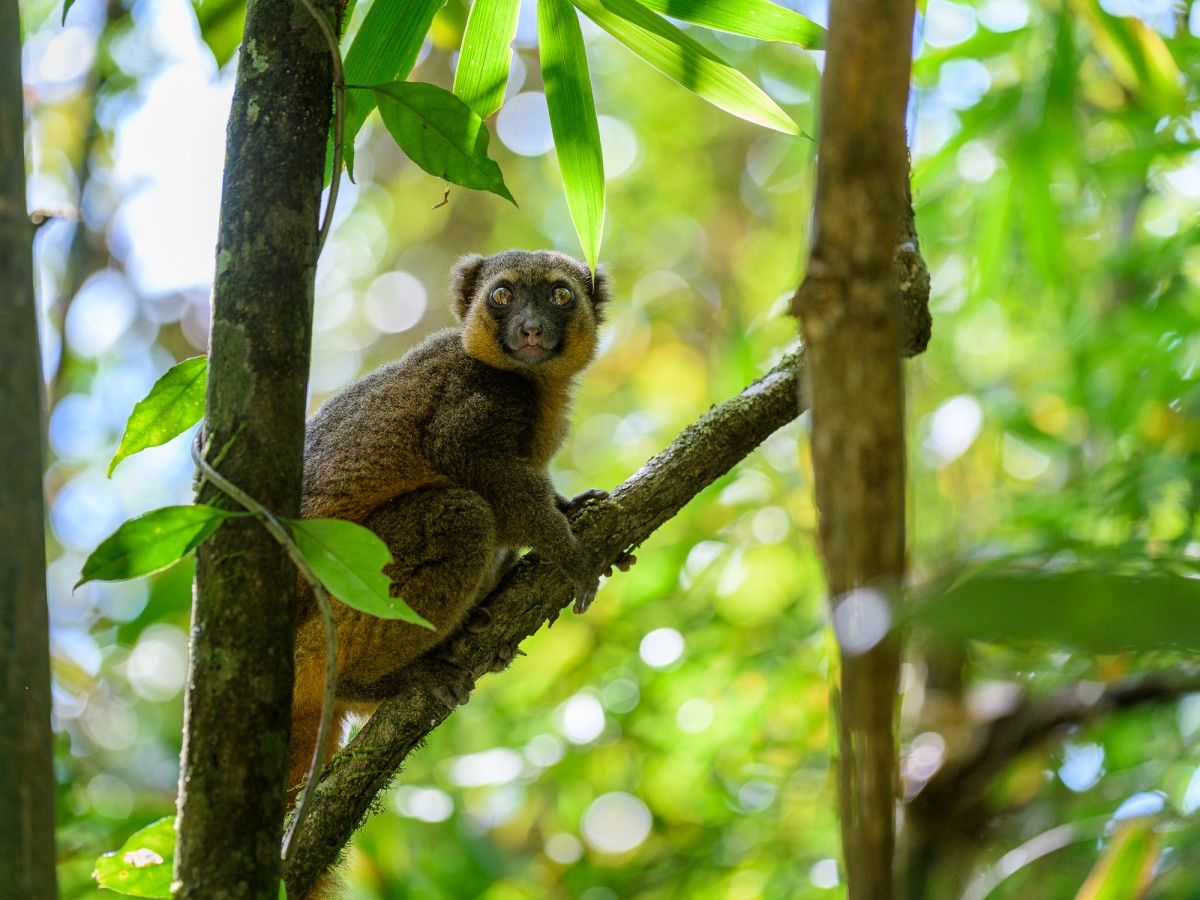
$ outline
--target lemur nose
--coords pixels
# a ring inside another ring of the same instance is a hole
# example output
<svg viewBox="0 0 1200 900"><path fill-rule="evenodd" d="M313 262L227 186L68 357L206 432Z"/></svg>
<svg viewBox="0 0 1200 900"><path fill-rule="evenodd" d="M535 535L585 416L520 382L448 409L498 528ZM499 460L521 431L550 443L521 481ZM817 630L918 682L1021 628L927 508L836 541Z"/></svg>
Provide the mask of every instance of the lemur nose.
<svg viewBox="0 0 1200 900"><path fill-rule="evenodd" d="M543 329L539 322L534 321L522 324L521 329L523 336L532 337L541 335Z"/></svg>

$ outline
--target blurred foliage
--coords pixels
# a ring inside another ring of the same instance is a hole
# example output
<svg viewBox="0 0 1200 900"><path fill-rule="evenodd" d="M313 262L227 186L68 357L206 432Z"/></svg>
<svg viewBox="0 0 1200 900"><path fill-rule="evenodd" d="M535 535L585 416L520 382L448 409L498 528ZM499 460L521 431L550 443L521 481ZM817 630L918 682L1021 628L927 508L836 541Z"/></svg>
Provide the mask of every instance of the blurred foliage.
<svg viewBox="0 0 1200 900"><path fill-rule="evenodd" d="M930 0L921 21L911 120L917 224L934 281L934 336L928 352L909 366L912 578L921 583L962 563L1014 557L1069 563L1093 553L1137 559L1136 571L1189 571L1200 554L1195 532L1200 495L1200 228L1200 7L1147 0L980 0L972 4ZM527 643L528 656L481 687L414 758L356 841L347 866L353 898L839 897L837 820L829 766L828 673L831 662L803 416L662 528L584 617L568 616ZM24 1L33 207L81 210L82 221L54 220L40 230L37 247L50 401L50 584L63 898L99 896L90 875L96 856L172 810L178 766L191 571L186 563L142 583L74 585L86 555L126 517L191 498L190 434L132 457L104 479L129 409L173 363L204 351L223 120L228 107L239 4L174 0L77 0L63 28L60 3ZM607 180L604 257L617 287L602 354L579 388L574 433L554 467L563 494L618 484L709 405L738 391L796 340L784 308L803 271L812 198L814 144L730 118L651 71L585 20ZM311 403L451 321L441 297L455 256L516 246L579 250L549 143L532 4L522 9L505 107L492 119L492 150L519 205L455 188L441 210L442 186L406 159L370 117L318 274ZM960 883L994 884L990 897L1072 897L1093 872L1125 867L1129 854L1158 854L1149 897L1200 893L1200 701L1190 696L1100 719L1023 754L987 788L988 827L943 852ZM1098 655L1058 646L975 642L948 650L916 632L904 679L902 771L913 790L1019 696L1194 662L1196 647ZM819 54L681 26L760 83L805 131L814 133ZM467 6L454 0L437 14L413 76L449 88ZM1142 815L1155 824L1138 851L1115 822ZM1127 594L1124 616L1141 617L1137 592ZM790 5L820 22L815 3Z"/></svg>

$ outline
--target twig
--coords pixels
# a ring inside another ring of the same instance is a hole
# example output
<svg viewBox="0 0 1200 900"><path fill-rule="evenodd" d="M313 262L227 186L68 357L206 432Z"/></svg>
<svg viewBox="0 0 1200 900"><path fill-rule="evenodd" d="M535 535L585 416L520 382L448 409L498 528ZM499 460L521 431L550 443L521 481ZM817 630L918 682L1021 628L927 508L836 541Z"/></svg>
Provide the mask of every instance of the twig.
<svg viewBox="0 0 1200 900"><path fill-rule="evenodd" d="M282 855L285 859L290 856L301 824L306 816L314 793L321 764L332 728L336 687L336 661L337 657L336 636L329 595L301 552L290 532L273 514L252 497L217 472L206 460L201 445L201 436L198 432L192 446L192 456L202 476L249 511L259 517L268 531L283 547L312 588L324 623L326 642L326 665L322 714L315 748L303 791L285 837Z"/></svg>
<svg viewBox="0 0 1200 900"><path fill-rule="evenodd" d="M328 21L318 11L311 0L299 0L317 23L329 47L333 66L334 122L334 146L328 199L318 238L316 256L319 257L330 229L340 185L344 149L345 85L344 69L337 39Z"/></svg>

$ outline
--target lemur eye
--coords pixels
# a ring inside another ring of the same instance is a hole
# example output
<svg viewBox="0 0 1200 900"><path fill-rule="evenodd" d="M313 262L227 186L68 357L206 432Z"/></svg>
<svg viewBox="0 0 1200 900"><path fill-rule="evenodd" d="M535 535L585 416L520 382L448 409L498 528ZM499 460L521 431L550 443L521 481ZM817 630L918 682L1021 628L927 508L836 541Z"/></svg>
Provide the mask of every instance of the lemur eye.
<svg viewBox="0 0 1200 900"><path fill-rule="evenodd" d="M492 291L490 297L491 301L499 305L504 305L508 304L512 296L511 290L506 287L499 287Z"/></svg>
<svg viewBox="0 0 1200 900"><path fill-rule="evenodd" d="M555 288L552 293L551 298L552 302L558 305L563 306L569 303L573 298L573 294L568 288L560 286Z"/></svg>

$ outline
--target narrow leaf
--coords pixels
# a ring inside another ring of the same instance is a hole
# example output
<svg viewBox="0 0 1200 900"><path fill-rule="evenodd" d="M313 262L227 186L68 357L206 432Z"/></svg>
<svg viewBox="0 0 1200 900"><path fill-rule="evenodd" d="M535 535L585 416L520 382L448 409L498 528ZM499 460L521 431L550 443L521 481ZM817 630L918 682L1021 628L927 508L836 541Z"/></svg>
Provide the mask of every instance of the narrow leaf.
<svg viewBox="0 0 1200 900"><path fill-rule="evenodd" d="M567 0L538 0L538 29L542 71L548 110L567 201L588 264L594 271L597 264L604 220L605 190L602 154L595 106L584 44L576 12Z"/></svg>
<svg viewBox="0 0 1200 900"><path fill-rule="evenodd" d="M73 4L75 0L64 0L61 22L60 24L65 25L65 21L69 10Z"/></svg>
<svg viewBox="0 0 1200 900"><path fill-rule="evenodd" d="M446 0L375 0L366 14L351 44L344 54L344 74L347 85L370 85L407 78L412 69L435 14ZM375 104L375 100L368 92L355 92L355 104L347 103L343 141L347 159L352 161L352 149L355 138ZM327 149L326 184L331 176L333 142L332 135ZM352 173L352 163L347 162L348 170Z"/></svg>
<svg viewBox="0 0 1200 900"><path fill-rule="evenodd" d="M108 469L108 477L123 459L149 447L161 445L187 430L203 418L207 375L207 360L203 355L183 361L172 367L156 382L147 396L136 404L126 423L124 434Z"/></svg>
<svg viewBox="0 0 1200 900"><path fill-rule="evenodd" d="M1135 900L1144 896L1151 883L1155 866L1160 854L1160 837L1155 833L1153 820L1146 817L1140 817L1122 823L1076 896L1075 900Z"/></svg>
<svg viewBox="0 0 1200 900"><path fill-rule="evenodd" d="M794 11L764 0L639 0L644 6L673 18L714 29L762 40L792 43L810 49L822 49L825 42L825 28Z"/></svg>
<svg viewBox="0 0 1200 900"><path fill-rule="evenodd" d="M1181 648L1200 651L1200 580L1164 573L1131 575L1098 570L1052 572L1003 570L983 572L950 585L935 585L922 592L930 599L915 606L911 620L948 637L987 641L1042 642L1101 653L1127 650Z"/></svg>
<svg viewBox="0 0 1200 900"><path fill-rule="evenodd" d="M397 619L434 629L433 625L413 611L403 600L389 596L390 580L381 570L394 560L386 545L371 531L358 524L338 519L287 519L295 540L303 556L327 590L340 601L355 609L384 619Z"/></svg>
<svg viewBox="0 0 1200 900"><path fill-rule="evenodd" d="M175 840L175 816L167 816L133 834L119 850L106 853L97 858L92 876L100 887L131 896L147 898L170 898Z"/></svg>
<svg viewBox="0 0 1200 900"><path fill-rule="evenodd" d="M171 506L153 510L124 523L98 546L84 563L80 580L75 587L94 580L110 581L125 580L148 575L168 567L184 557L214 532L225 519L249 515L199 504L185 506Z"/></svg>
<svg viewBox="0 0 1200 900"><path fill-rule="evenodd" d="M487 154L489 133L482 119L461 100L443 88L419 82L394 82L374 86L373 90L385 126L410 159L428 173L464 187L490 191L516 204L505 184L499 166Z"/></svg>
<svg viewBox="0 0 1200 900"><path fill-rule="evenodd" d="M664 19L633 0L571 0L579 10L648 63L678 83L719 108L746 120L787 134L801 134L800 129L774 101L744 75Z"/></svg>
<svg viewBox="0 0 1200 900"><path fill-rule="evenodd" d="M471 7L464 35L453 87L454 94L461 98L476 114L485 119L498 110L503 103L512 56L511 44L515 36L520 5L519 0L475 0Z"/></svg>

